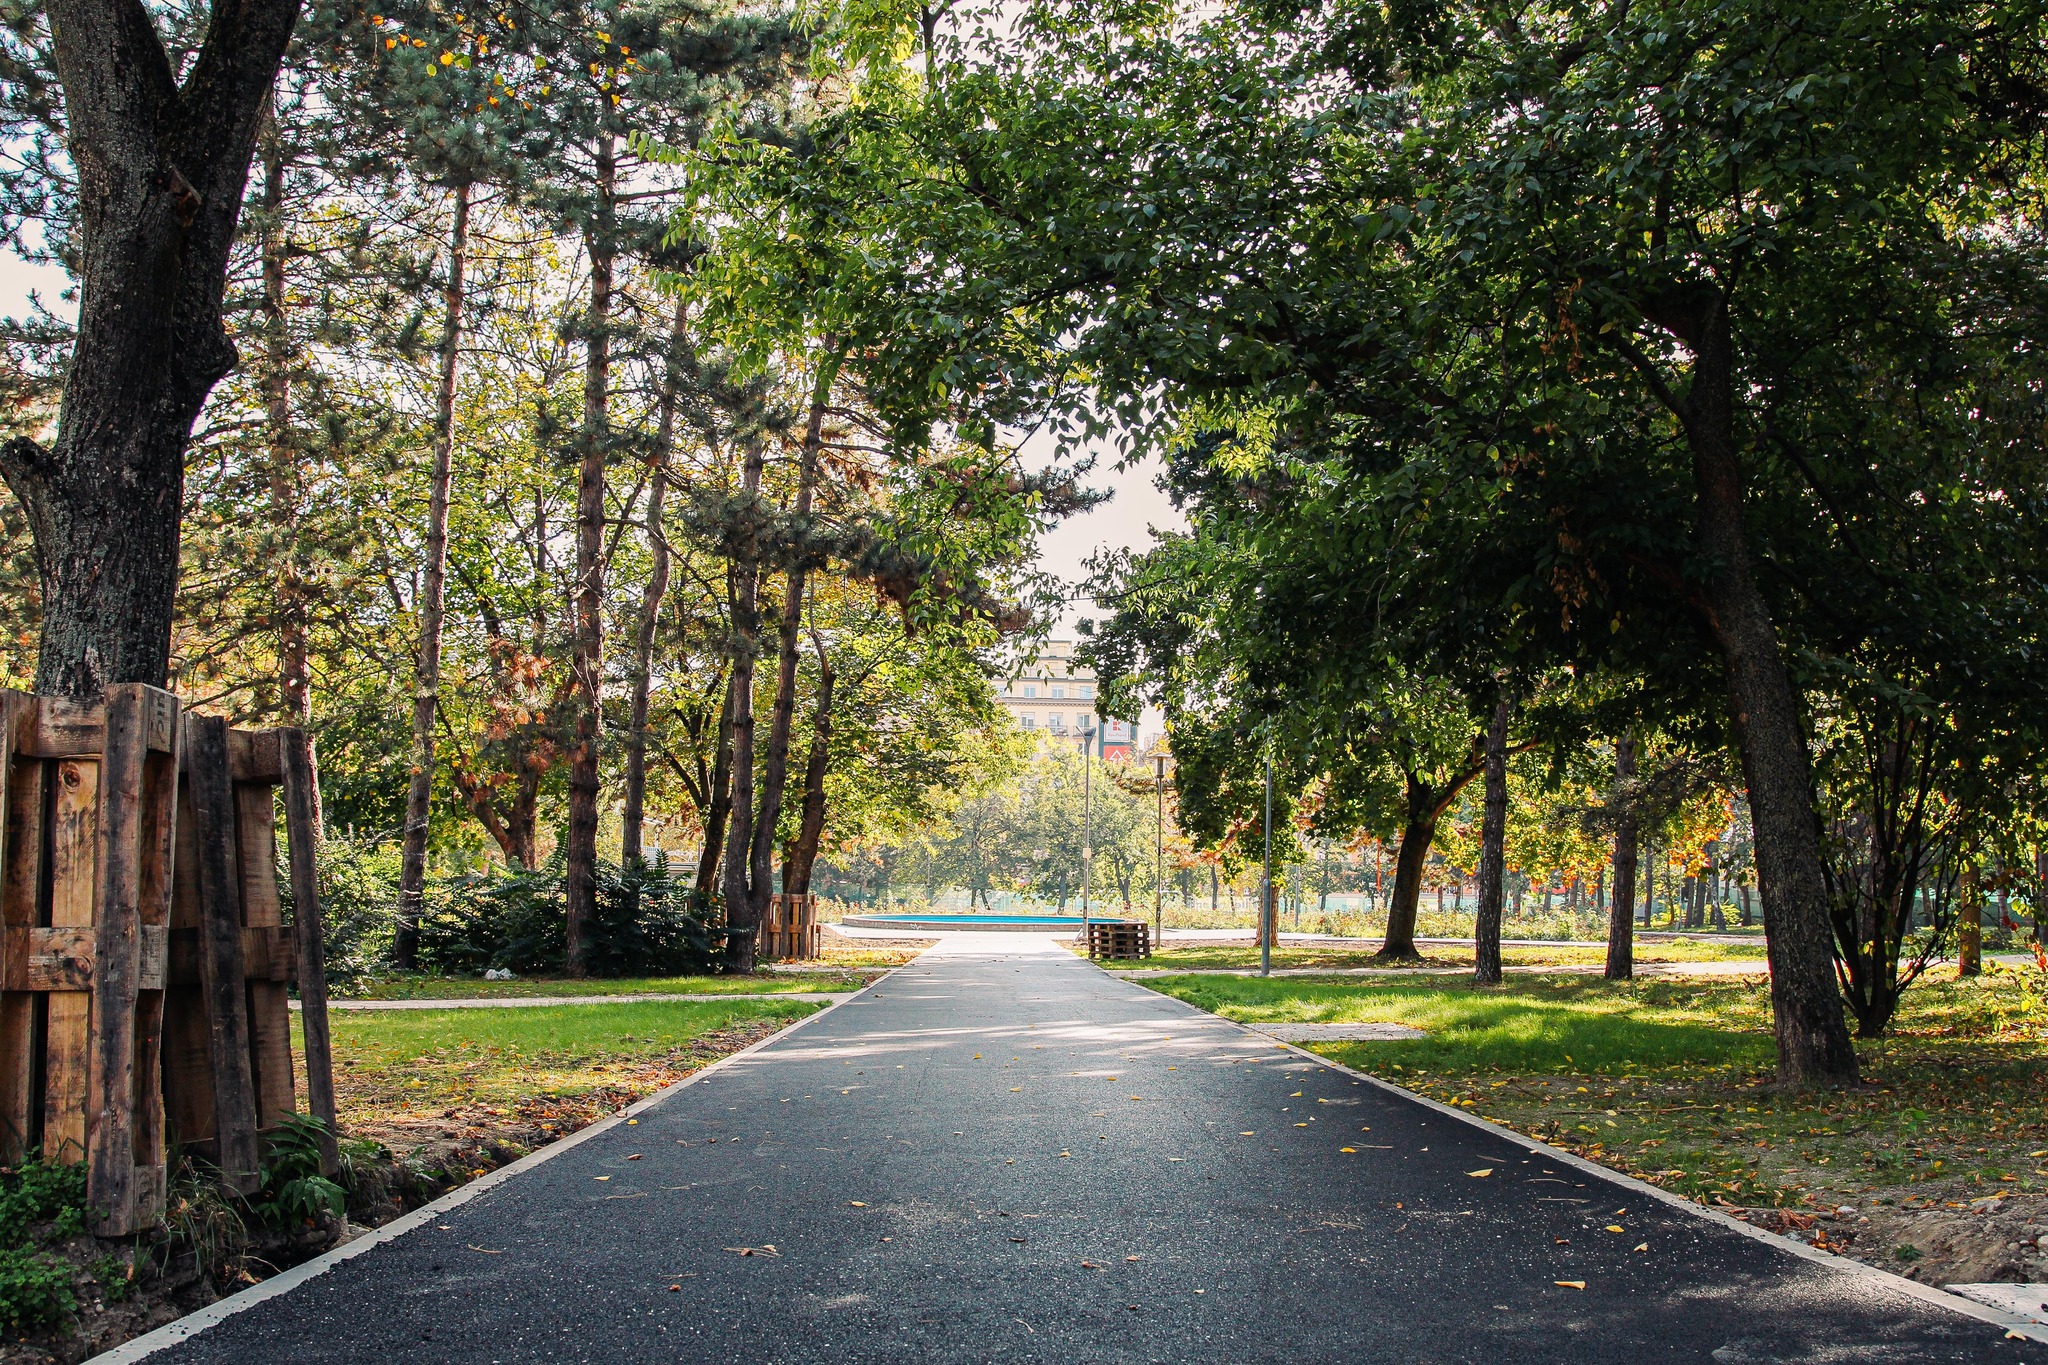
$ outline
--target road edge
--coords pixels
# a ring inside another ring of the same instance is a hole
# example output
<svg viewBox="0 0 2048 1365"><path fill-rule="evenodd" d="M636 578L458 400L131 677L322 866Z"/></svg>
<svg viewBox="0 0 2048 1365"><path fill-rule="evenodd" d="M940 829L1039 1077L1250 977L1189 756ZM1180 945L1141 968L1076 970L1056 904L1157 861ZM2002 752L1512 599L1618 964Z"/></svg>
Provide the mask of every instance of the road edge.
<svg viewBox="0 0 2048 1365"><path fill-rule="evenodd" d="M1414 1092L1292 1043L1282 1042L1246 1024L1213 1013L1164 992L1151 991L1193 1012L1226 1024L1247 1035L1452 1118L1486 1133L1492 1139L1510 1141L1549 1159L1618 1184L1694 1216L1732 1230L1790 1256L1820 1264L1842 1274L1877 1281L1879 1285L1909 1297L2006 1330L2009 1335L2048 1344L2048 1325L1906 1278L1856 1260L1820 1250L1766 1230L1622 1172L1568 1152L1514 1129ZM1104 971L1102 975L1121 980L1119 974Z"/></svg>
<svg viewBox="0 0 2048 1365"><path fill-rule="evenodd" d="M191 1338L260 1303L286 1293L346 1261L396 1239L528 1171L619 1125L723 1068L773 1044L874 989L902 969L897 966L856 992L833 1002L782 1029L675 1082L608 1116L460 1187L403 1216L287 1270L88 1359L82 1365L129 1365Z"/></svg>

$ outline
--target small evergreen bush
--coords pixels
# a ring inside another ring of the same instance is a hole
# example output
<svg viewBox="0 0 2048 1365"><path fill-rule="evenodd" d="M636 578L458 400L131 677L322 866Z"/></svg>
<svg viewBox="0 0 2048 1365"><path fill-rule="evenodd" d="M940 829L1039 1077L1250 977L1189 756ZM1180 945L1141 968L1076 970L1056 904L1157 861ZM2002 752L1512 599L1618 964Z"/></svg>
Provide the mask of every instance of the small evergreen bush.
<svg viewBox="0 0 2048 1365"><path fill-rule="evenodd" d="M450 973L474 973L506 968L524 975L561 972L566 961L566 899L562 858L558 855L540 870L467 872L438 882L423 911L418 952L422 967ZM721 964L724 932L690 910L690 889L677 881L663 864L626 870L601 862L596 867L596 914L592 929L591 971L598 976L693 974L715 972Z"/></svg>

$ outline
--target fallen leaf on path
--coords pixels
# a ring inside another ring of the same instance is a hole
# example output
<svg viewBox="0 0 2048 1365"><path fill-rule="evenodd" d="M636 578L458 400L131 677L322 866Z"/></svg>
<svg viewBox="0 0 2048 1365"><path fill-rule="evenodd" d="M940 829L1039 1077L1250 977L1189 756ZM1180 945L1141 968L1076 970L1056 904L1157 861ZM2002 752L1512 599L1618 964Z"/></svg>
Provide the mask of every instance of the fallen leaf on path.
<svg viewBox="0 0 2048 1365"><path fill-rule="evenodd" d="M1646 1252L1650 1249L1647 1243L1642 1243L1632 1249L1635 1252Z"/></svg>
<svg viewBox="0 0 2048 1365"><path fill-rule="evenodd" d="M1128 1255L1124 1258L1126 1262L1138 1262L1141 1258L1137 1255Z"/></svg>
<svg viewBox="0 0 2048 1365"><path fill-rule="evenodd" d="M1354 1147L1347 1146L1340 1148L1340 1152L1347 1153L1355 1153L1358 1149Z"/></svg>
<svg viewBox="0 0 2048 1365"><path fill-rule="evenodd" d="M1621 1233L1625 1231L1625 1228L1619 1225L1611 1224L1606 1226L1605 1230L1611 1233Z"/></svg>
<svg viewBox="0 0 2048 1365"><path fill-rule="evenodd" d="M780 1257L780 1252L771 1244L764 1244L760 1247L725 1247L725 1251L748 1257Z"/></svg>
<svg viewBox="0 0 2048 1365"><path fill-rule="evenodd" d="M597 1181L608 1181L613 1178L608 1175L593 1177Z"/></svg>
<svg viewBox="0 0 2048 1365"><path fill-rule="evenodd" d="M466 1244L468 1249L485 1254L498 1255L506 1254L501 1250L495 1250L483 1248L472 1244Z"/></svg>
<svg viewBox="0 0 2048 1365"><path fill-rule="evenodd" d="M1082 1268L1091 1268L1101 1270L1106 1268L1098 1263L1086 1260L1082 1260L1080 1264Z"/></svg>
<svg viewBox="0 0 2048 1365"><path fill-rule="evenodd" d="M1492 1168L1484 1168L1466 1172L1467 1175L1474 1178L1480 1178L1489 1177L1493 1172Z"/></svg>
<svg viewBox="0 0 2048 1365"><path fill-rule="evenodd" d="M861 1201L849 1201L849 1206L857 1208L864 1208L868 1206L867 1204Z"/></svg>
<svg viewBox="0 0 2048 1365"><path fill-rule="evenodd" d="M1560 1280L1553 1282L1560 1287L1568 1287L1583 1291L1586 1287L1586 1281L1576 1281Z"/></svg>
<svg viewBox="0 0 2048 1365"><path fill-rule="evenodd" d="M1255 1130L1247 1130L1240 1133L1239 1135L1246 1136L1250 1136L1255 1135Z"/></svg>
<svg viewBox="0 0 2048 1365"><path fill-rule="evenodd" d="M643 1154L636 1153L628 1155L627 1160L636 1161L643 1159Z"/></svg>

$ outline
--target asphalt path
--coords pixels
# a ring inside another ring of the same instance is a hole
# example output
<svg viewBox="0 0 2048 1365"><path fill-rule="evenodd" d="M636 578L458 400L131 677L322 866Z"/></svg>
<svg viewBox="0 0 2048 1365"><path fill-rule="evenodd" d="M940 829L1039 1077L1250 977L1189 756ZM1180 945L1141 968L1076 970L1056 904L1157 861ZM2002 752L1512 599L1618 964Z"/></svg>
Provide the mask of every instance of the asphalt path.
<svg viewBox="0 0 2048 1365"><path fill-rule="evenodd" d="M149 1358L163 1363L376 1362L1237 1362L2025 1361L2048 1365L2048 1347L1910 1295L1882 1276L1807 1260L1654 1199L1098 971L1042 940L951 941L852 1000L469 1201Z"/></svg>

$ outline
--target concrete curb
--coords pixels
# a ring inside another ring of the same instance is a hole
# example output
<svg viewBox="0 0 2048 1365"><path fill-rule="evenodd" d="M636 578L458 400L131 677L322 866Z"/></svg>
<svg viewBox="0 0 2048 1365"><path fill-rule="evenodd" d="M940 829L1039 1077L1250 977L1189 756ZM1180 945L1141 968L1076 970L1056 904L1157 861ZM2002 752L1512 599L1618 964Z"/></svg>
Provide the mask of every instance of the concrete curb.
<svg viewBox="0 0 2048 1365"><path fill-rule="evenodd" d="M362 1000L329 1001L329 1011L361 1012L485 1008L525 1008L658 1002L787 1001L822 1003L849 1000L857 991L833 992L717 993L651 993L550 997L453 998L374 1001ZM301 1009L299 1000L290 1001L291 1010Z"/></svg>
<svg viewBox="0 0 2048 1365"><path fill-rule="evenodd" d="M2008 1334L2048 1344L2048 1325L1797 1242L1530 1137L1514 1129L1426 1097L1296 1045L1279 1041L1245 1024L1216 1015L1163 993L1156 992L1202 1018L1217 1020L1263 1042L1423 1106L1484 1132L1491 1141L1506 1141L1587 1174L1591 1174L1706 1221L1737 1232L1789 1256L1818 1263L1846 1275L1876 1282L1879 1286L2006 1330ZM1120 974L1104 972L1114 979Z"/></svg>
<svg viewBox="0 0 2048 1365"><path fill-rule="evenodd" d="M404 1216L292 1268L87 1360L84 1365L128 1365L190 1338L239 1313L293 1289L344 1262L418 1228L636 1116L717 1071L775 1043L887 981L898 969L893 969L861 991L837 1000L815 1013L640 1100L620 1111L473 1181Z"/></svg>

